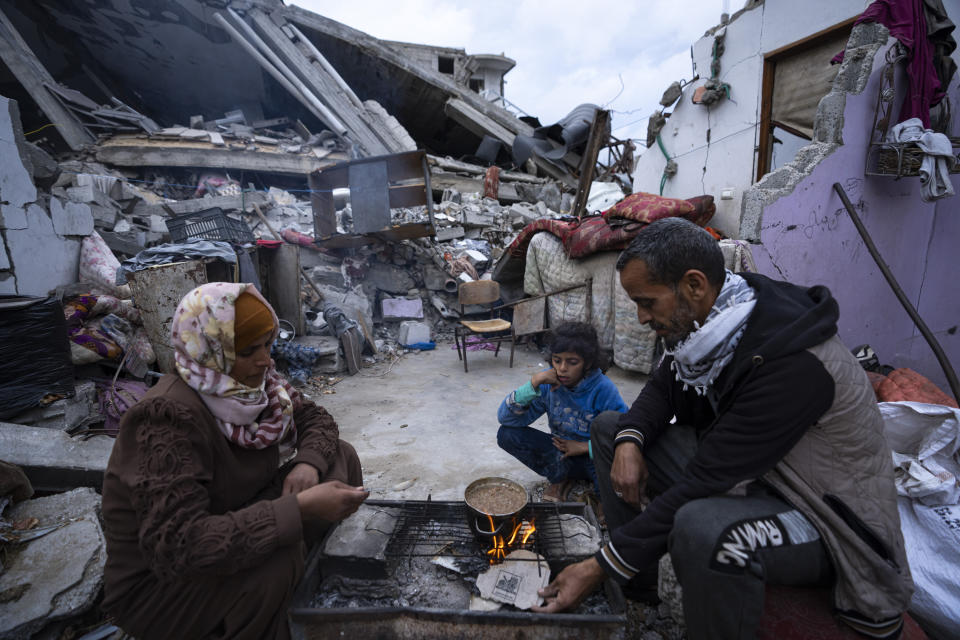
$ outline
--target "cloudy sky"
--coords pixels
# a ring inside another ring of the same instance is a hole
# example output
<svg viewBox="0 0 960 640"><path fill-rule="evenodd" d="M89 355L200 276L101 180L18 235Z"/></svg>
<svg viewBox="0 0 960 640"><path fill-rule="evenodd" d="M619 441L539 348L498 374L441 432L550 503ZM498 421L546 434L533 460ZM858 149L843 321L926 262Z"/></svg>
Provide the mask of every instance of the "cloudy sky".
<svg viewBox="0 0 960 640"><path fill-rule="evenodd" d="M718 22L725 6L733 6L731 13L743 6L741 0L646 0L639 2L596 0L589 2L566 0L476 0L455 2L439 0L285 0L380 38L462 48L468 53L504 54L518 63L506 76L505 97L544 124L554 123L580 103L594 103L613 110L614 136L645 139L647 117L658 107L659 98L672 81L691 79L690 46Z"/></svg>

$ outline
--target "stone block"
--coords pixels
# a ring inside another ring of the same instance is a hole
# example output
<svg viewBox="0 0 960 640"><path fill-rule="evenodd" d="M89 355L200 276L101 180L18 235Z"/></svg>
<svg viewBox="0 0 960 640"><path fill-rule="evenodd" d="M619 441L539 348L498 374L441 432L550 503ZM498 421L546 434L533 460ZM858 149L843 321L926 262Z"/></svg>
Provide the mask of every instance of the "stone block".
<svg viewBox="0 0 960 640"><path fill-rule="evenodd" d="M99 519L100 498L92 488L81 488L66 493L28 500L11 508L7 515L12 520L35 518L39 521L36 528L55 527L50 533L18 545L15 551L6 557L4 571L0 576L0 594L5 594L0 603L0 637L17 640L31 637L50 622L82 614L93 606L101 589L106 556L106 545Z"/></svg>
<svg viewBox="0 0 960 640"><path fill-rule="evenodd" d="M351 577L373 579L387 577L386 547L403 510L396 508L362 505L355 513L338 524L330 533L324 543L323 552L325 559L323 568L324 574L333 574Z"/></svg>
<svg viewBox="0 0 960 640"><path fill-rule="evenodd" d="M95 436L86 440L75 439L63 432L43 428L0 422L0 450L5 461L20 466L27 475L36 491L41 492L63 491L83 486L100 488L115 439L107 436Z"/></svg>
<svg viewBox="0 0 960 640"><path fill-rule="evenodd" d="M50 212L54 231L61 236L87 236L94 232L94 219L89 205L76 202L70 202L62 203L58 198L50 198Z"/></svg>
<svg viewBox="0 0 960 640"><path fill-rule="evenodd" d="M17 209L37 200L37 191L30 174L22 159L20 145L23 141L18 105L16 101L0 96L0 156L3 160L0 164L0 201Z"/></svg>
<svg viewBox="0 0 960 640"><path fill-rule="evenodd" d="M83 203L92 203L104 206L111 206L119 209L119 205L111 198L103 192L95 185L95 184L92 183L81 186L70 187L65 190L67 198L74 202Z"/></svg>
<svg viewBox="0 0 960 640"><path fill-rule="evenodd" d="M50 216L40 206L33 204L27 208L27 228L20 230L7 230L6 237L12 266L17 278L17 290L22 295L45 295L50 291L61 285L71 284L77 281L80 250L81 242L77 239L63 238L56 234Z"/></svg>
<svg viewBox="0 0 960 640"><path fill-rule="evenodd" d="M415 283L407 270L397 266L376 262L372 262L363 281L364 285L395 294L404 294L410 289L414 287Z"/></svg>
<svg viewBox="0 0 960 640"><path fill-rule="evenodd" d="M119 214L117 209L96 204L87 204L92 214L95 226L99 226L103 228L112 229L115 227Z"/></svg>
<svg viewBox="0 0 960 640"><path fill-rule="evenodd" d="M311 279L317 284L321 283L340 288L345 287L345 280L340 265L324 264L319 264L308 269ZM307 253L313 253L305 251L300 254L302 256Z"/></svg>
<svg viewBox="0 0 960 640"><path fill-rule="evenodd" d="M0 204L0 229L6 229L21 230L27 228L26 207L9 204ZM3 193L0 189L0 198L3 198Z"/></svg>
<svg viewBox="0 0 960 640"><path fill-rule="evenodd" d="M425 265L423 269L424 273L424 287L429 290L434 291L446 291L445 283L450 279L448 275L439 269L431 265Z"/></svg>
<svg viewBox="0 0 960 640"><path fill-rule="evenodd" d="M399 336L398 340L400 344L406 345L429 342L431 341L431 332L430 328L426 323L414 321L405 321L400 324Z"/></svg>
<svg viewBox="0 0 960 640"><path fill-rule="evenodd" d="M382 316L385 321L393 320L412 319L416 319L423 318L423 301L419 298L414 299L400 298L384 298L382 301Z"/></svg>
<svg viewBox="0 0 960 640"><path fill-rule="evenodd" d="M460 226L454 226L450 227L442 228L437 229L435 238L439 242L443 242L463 237L465 233L464 227Z"/></svg>
<svg viewBox="0 0 960 640"><path fill-rule="evenodd" d="M464 208L461 214L462 218L463 227L490 227L496 225L494 213L482 209Z"/></svg>

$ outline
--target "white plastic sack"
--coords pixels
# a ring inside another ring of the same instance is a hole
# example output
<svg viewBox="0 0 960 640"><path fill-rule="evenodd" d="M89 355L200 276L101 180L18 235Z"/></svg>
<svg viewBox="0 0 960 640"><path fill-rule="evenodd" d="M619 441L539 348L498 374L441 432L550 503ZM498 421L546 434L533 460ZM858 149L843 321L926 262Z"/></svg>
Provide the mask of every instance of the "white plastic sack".
<svg viewBox="0 0 960 640"><path fill-rule="evenodd" d="M960 460L957 453L960 448L960 411L947 406L912 402L890 402L878 404L884 420L885 435L892 449L896 475L895 481L899 495L913 498L929 506L960 503Z"/></svg>
<svg viewBox="0 0 960 640"><path fill-rule="evenodd" d="M927 506L909 498L899 496L898 504L907 555L915 586L909 612L931 636L943 640L960 638L960 588L957 581L960 574L960 556L957 552L960 547L960 505Z"/></svg>
<svg viewBox="0 0 960 640"><path fill-rule="evenodd" d="M611 182L592 182L586 204L586 211L588 214L605 211L625 198L625 194L618 184Z"/></svg>

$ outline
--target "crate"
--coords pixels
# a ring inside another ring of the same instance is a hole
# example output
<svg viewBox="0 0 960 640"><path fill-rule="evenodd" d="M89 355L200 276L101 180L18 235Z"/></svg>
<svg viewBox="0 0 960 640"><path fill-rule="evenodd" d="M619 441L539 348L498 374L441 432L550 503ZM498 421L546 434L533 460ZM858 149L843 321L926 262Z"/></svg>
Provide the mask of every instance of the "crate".
<svg viewBox="0 0 960 640"><path fill-rule="evenodd" d="M245 222L228 217L221 208L211 208L199 212L179 215L168 219L166 225L173 242L180 242L190 238L199 238L224 241L236 244L252 243L256 240Z"/></svg>

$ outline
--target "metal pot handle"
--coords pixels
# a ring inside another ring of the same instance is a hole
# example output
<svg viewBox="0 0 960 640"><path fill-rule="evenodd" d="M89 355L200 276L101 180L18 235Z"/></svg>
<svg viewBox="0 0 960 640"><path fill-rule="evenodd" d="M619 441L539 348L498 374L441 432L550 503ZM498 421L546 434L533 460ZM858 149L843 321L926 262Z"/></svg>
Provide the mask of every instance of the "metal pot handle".
<svg viewBox="0 0 960 640"><path fill-rule="evenodd" d="M501 530L506 523L506 520L502 521L493 531L487 531L483 530L479 527L478 516L474 516L470 521L474 533L478 535L490 537L497 535L499 535Z"/></svg>

